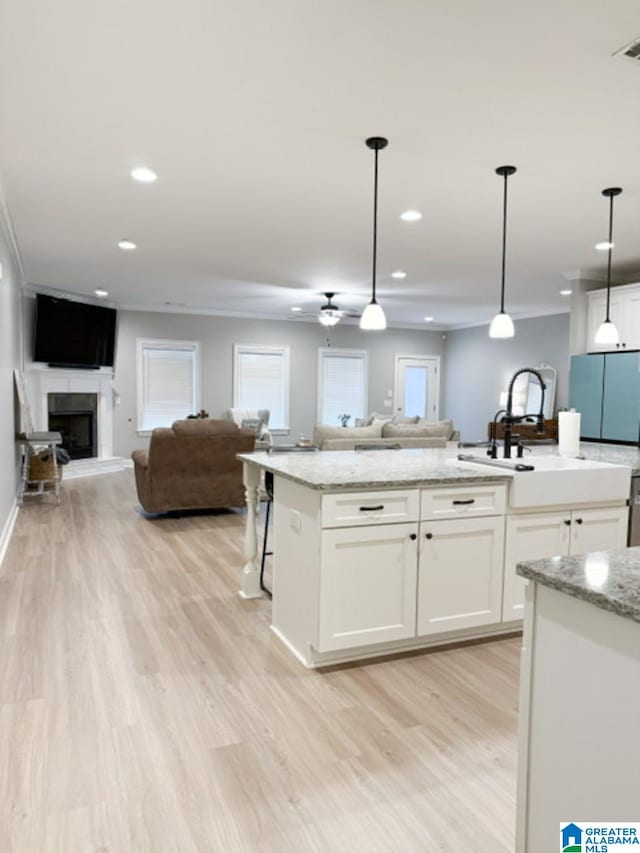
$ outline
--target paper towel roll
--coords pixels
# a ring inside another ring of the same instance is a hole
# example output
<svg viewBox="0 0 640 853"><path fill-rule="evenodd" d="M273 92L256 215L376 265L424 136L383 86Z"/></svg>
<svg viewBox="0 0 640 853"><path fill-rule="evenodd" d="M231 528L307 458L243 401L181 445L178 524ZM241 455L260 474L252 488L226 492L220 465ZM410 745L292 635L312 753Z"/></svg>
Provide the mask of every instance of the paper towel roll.
<svg viewBox="0 0 640 853"><path fill-rule="evenodd" d="M581 414L572 410L567 412L559 412L558 417L558 432L559 452L561 456L575 457L579 455Z"/></svg>

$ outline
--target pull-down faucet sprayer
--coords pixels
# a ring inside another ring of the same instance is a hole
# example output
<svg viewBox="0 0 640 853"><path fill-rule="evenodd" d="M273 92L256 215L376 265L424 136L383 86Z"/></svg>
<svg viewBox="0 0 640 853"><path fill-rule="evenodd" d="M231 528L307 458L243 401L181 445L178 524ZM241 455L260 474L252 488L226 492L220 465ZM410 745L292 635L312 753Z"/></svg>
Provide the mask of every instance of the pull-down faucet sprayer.
<svg viewBox="0 0 640 853"><path fill-rule="evenodd" d="M544 431L544 406L546 386L540 373L534 368L527 367L516 371L511 378L508 388L506 408L506 412L502 420L504 427L504 458L511 458L512 441L513 433L512 429L514 424L520 422L525 417L530 416L528 413L521 416L513 416L513 390L515 382L520 375L527 373L536 377L540 385L541 389L540 411L536 416L537 423L536 432L541 435Z"/></svg>

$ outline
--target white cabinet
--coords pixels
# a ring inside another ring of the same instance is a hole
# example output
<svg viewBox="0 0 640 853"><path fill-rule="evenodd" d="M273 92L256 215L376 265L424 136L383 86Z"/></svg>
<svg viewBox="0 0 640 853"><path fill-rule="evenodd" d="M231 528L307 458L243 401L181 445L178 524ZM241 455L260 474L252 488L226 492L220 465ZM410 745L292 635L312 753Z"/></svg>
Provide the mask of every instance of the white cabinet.
<svg viewBox="0 0 640 853"><path fill-rule="evenodd" d="M499 622L502 596L502 568L504 537L504 517L490 517L421 523L419 568L417 634L425 635L476 627Z"/></svg>
<svg viewBox="0 0 640 853"><path fill-rule="evenodd" d="M368 526L327 530L322 532L322 552L320 572L319 631L318 651L324 652L415 637L416 619L416 596L418 549L418 524L412 523Z"/></svg>
<svg viewBox="0 0 640 853"><path fill-rule="evenodd" d="M587 344L588 352L620 351L627 349L640 349L640 285L630 285L615 288L611 291L610 308L610 318L618 330L620 338L620 343L607 346L595 343L595 337L599 327L606 317L606 290L591 291L588 295Z"/></svg>
<svg viewBox="0 0 640 853"><path fill-rule="evenodd" d="M615 507L608 509L594 509L576 510L571 513L571 541L570 554L574 555L587 553L592 551L609 550L624 548L626 544L628 521L628 507Z"/></svg>
<svg viewBox="0 0 640 853"><path fill-rule="evenodd" d="M599 550L610 550L625 547L627 534L628 508L623 506L614 508L576 510L557 513L542 513L507 517L504 584L502 616L503 622L523 618L526 581L515 574L517 562L560 556L576 555Z"/></svg>
<svg viewBox="0 0 640 853"><path fill-rule="evenodd" d="M552 556L568 556L570 547L571 520L569 511L562 513L542 513L507 517L505 559L504 591L502 615L503 621L523 619L526 581L515 573L517 562L548 558Z"/></svg>

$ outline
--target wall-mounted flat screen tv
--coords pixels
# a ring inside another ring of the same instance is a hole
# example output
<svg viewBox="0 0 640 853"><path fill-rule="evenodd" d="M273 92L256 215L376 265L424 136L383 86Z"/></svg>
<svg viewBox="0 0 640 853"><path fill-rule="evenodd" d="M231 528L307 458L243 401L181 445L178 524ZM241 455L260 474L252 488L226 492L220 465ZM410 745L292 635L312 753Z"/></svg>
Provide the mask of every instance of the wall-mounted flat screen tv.
<svg viewBox="0 0 640 853"><path fill-rule="evenodd" d="M52 365L67 367L98 368L102 366L113 366L114 362L117 311L112 308L84 303L37 293L34 342L34 361L46 362Z"/></svg>

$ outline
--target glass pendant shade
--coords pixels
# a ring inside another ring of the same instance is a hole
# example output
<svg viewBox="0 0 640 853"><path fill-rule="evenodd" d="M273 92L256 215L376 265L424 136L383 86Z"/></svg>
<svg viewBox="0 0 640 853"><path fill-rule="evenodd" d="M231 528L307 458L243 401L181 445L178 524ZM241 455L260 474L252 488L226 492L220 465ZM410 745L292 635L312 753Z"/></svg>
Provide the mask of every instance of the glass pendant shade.
<svg viewBox="0 0 640 853"><path fill-rule="evenodd" d="M489 336L492 338L507 338L514 337L515 332L513 322L509 314L503 311L501 311L495 315L491 323L489 331Z"/></svg>
<svg viewBox="0 0 640 853"><path fill-rule="evenodd" d="M595 337L595 343L601 345L614 345L620 342L618 330L611 320L605 320L599 327Z"/></svg>
<svg viewBox="0 0 640 853"><path fill-rule="evenodd" d="M359 327L363 330L376 331L385 330L387 326L385 314L381 306L376 302L372 300L366 307L360 319Z"/></svg>

